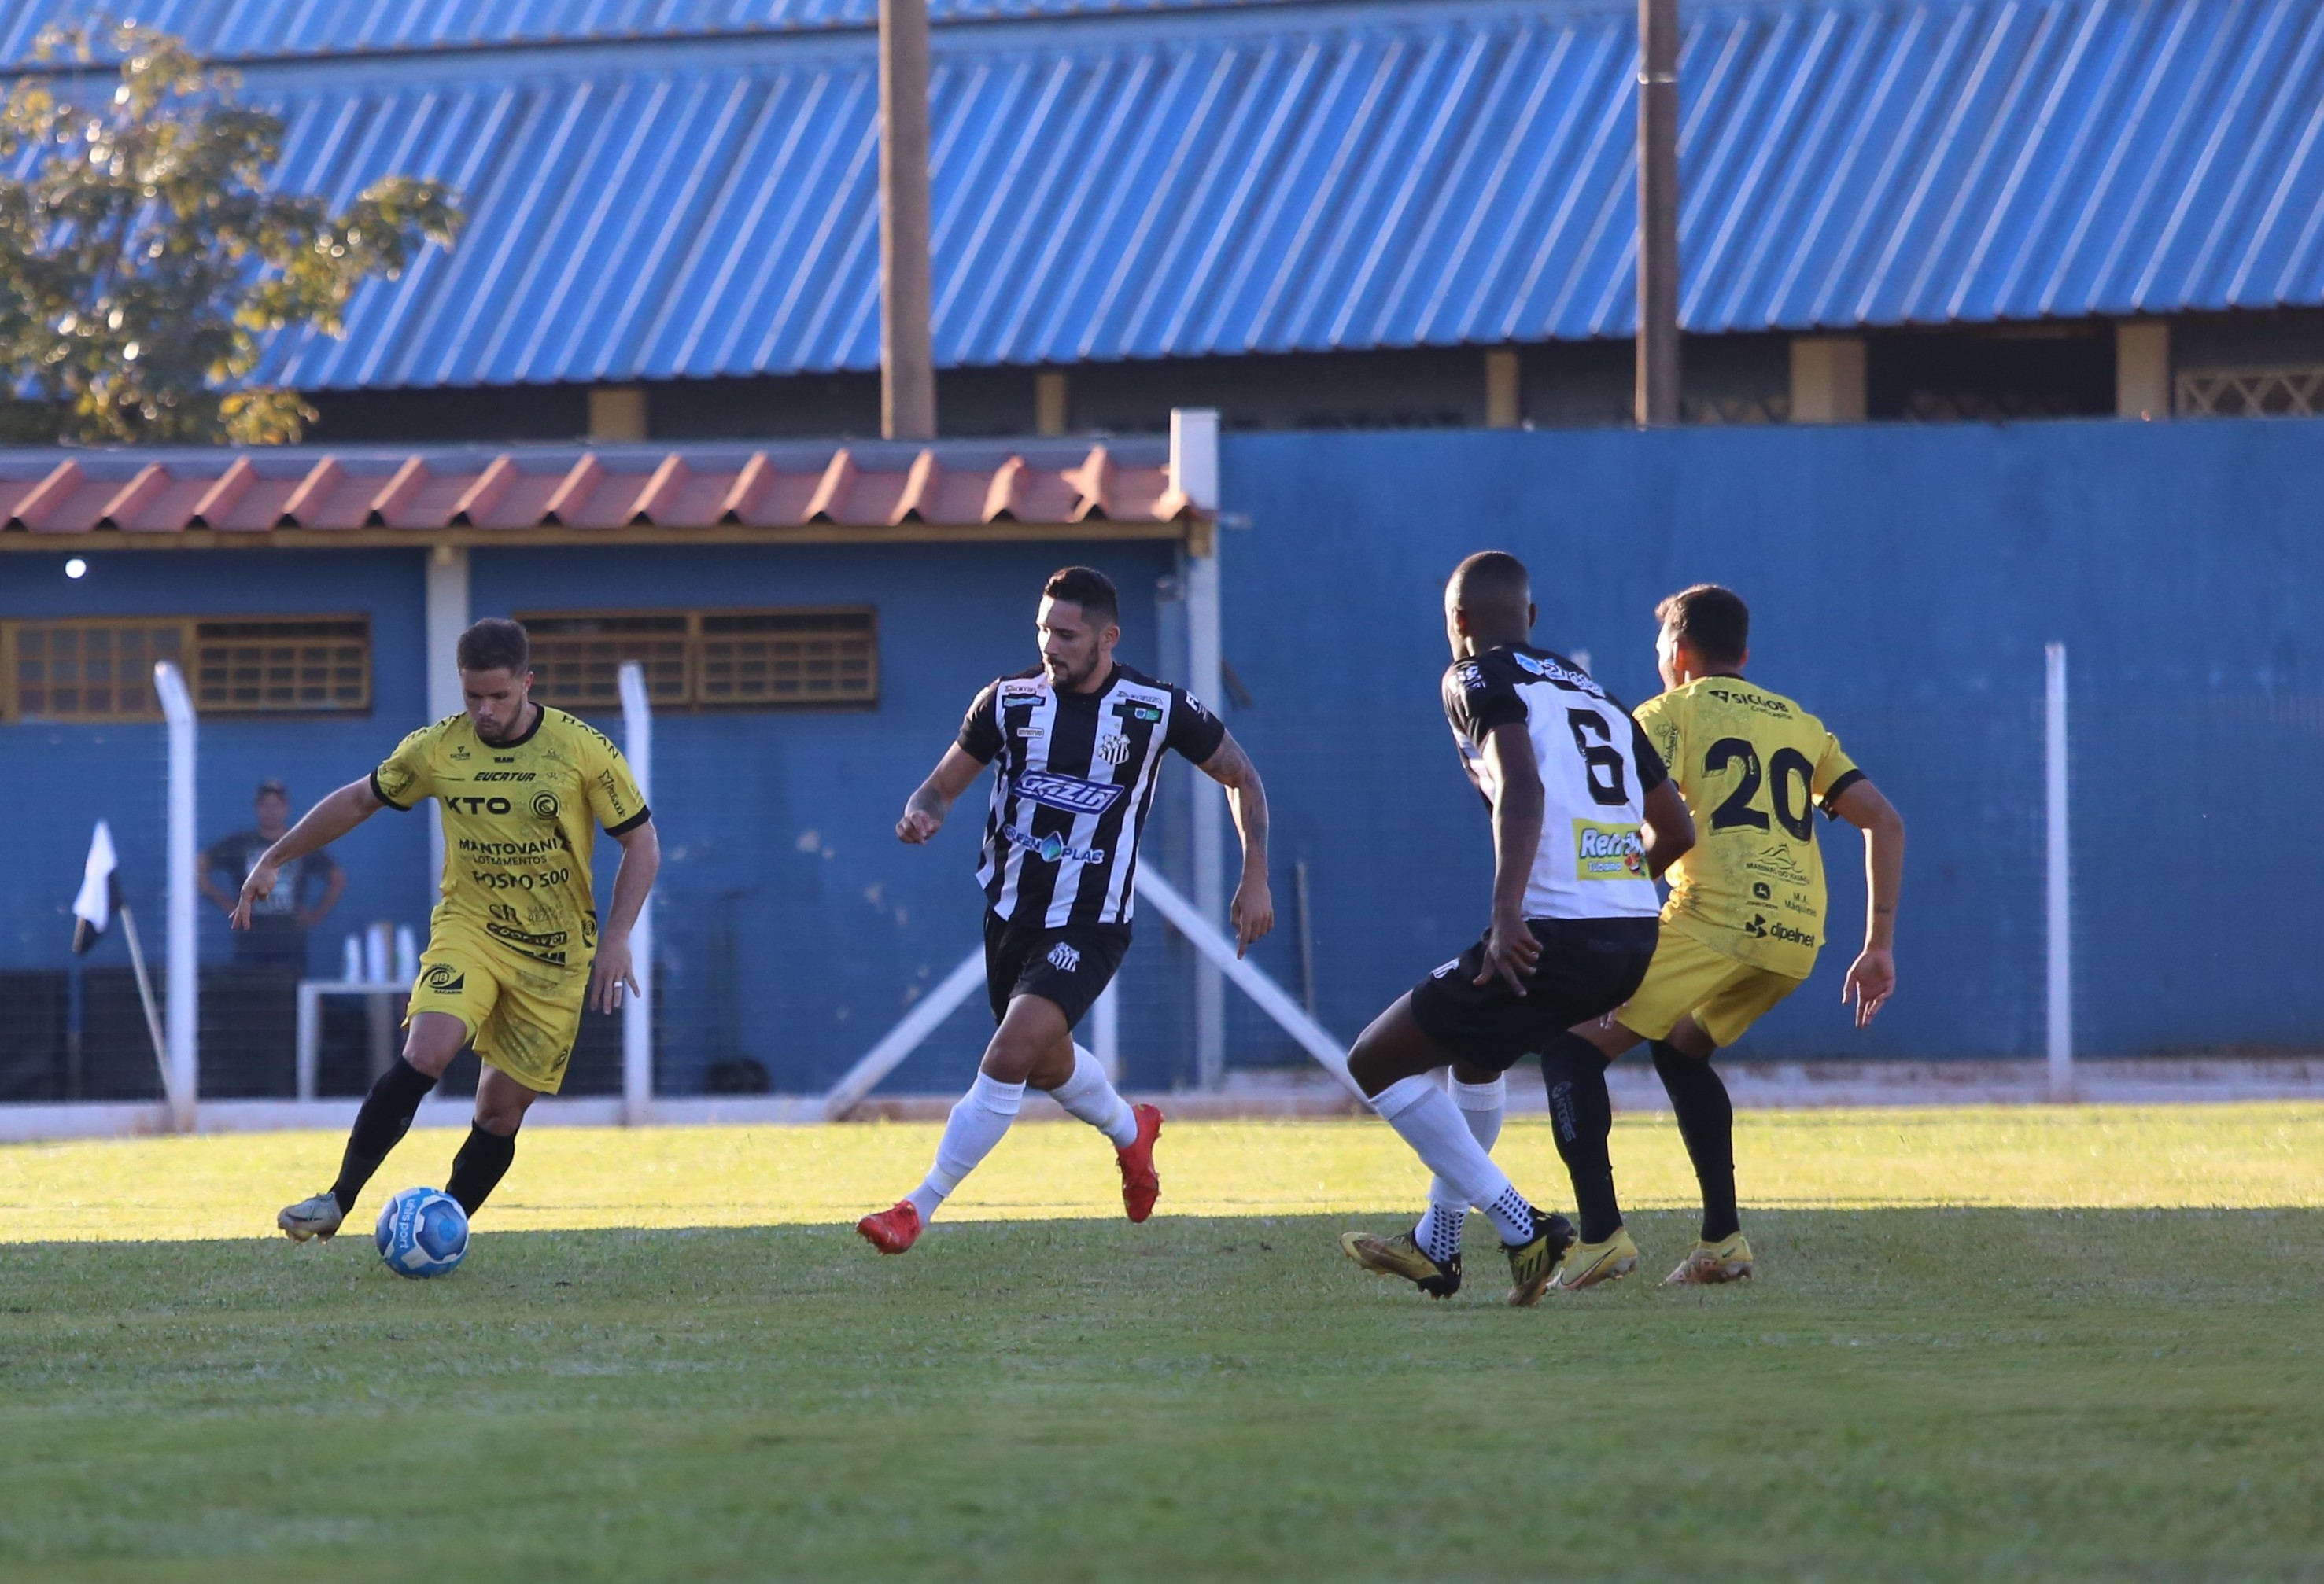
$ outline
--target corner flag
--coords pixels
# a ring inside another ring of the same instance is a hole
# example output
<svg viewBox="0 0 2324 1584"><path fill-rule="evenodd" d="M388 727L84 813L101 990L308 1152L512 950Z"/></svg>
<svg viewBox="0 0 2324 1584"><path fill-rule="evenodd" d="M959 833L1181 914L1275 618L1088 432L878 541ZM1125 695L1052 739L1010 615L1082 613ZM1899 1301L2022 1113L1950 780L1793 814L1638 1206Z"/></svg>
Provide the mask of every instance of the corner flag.
<svg viewBox="0 0 2324 1584"><path fill-rule="evenodd" d="M96 825L81 885L72 908L76 920L73 945L75 954L84 954L106 934L114 913L121 908L115 852L106 823L100 819Z"/></svg>

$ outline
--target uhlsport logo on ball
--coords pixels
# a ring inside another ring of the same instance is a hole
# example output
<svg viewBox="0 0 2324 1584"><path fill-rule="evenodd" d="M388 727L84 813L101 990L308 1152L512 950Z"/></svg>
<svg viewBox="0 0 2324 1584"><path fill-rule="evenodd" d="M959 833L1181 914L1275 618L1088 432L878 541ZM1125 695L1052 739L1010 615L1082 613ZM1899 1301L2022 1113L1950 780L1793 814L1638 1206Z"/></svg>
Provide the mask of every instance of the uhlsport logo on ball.
<svg viewBox="0 0 2324 1584"><path fill-rule="evenodd" d="M397 1275L411 1278L433 1277L449 1273L462 1262L468 1244L468 1221L460 1203L438 1189L424 1186L407 1189L394 1195L383 1208L376 1225L375 1240L383 1263Z"/></svg>

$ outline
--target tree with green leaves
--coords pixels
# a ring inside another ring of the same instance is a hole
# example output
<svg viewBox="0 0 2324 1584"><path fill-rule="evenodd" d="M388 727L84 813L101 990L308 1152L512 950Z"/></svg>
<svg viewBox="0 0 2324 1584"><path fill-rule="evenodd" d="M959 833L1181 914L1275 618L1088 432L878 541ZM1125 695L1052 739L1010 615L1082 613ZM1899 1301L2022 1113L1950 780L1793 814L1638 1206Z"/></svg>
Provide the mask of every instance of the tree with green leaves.
<svg viewBox="0 0 2324 1584"><path fill-rule="evenodd" d="M206 66L176 37L108 19L42 34L37 69L19 78L0 105L0 369L11 389L0 401L0 437L18 441L279 443L297 440L316 415L293 391L249 383L265 333L303 323L337 335L355 289L373 275L397 276L427 241L450 246L462 217L456 194L439 183L397 176L373 184L339 214L319 198L271 191L267 177L281 157L281 119L236 102L236 74Z"/></svg>

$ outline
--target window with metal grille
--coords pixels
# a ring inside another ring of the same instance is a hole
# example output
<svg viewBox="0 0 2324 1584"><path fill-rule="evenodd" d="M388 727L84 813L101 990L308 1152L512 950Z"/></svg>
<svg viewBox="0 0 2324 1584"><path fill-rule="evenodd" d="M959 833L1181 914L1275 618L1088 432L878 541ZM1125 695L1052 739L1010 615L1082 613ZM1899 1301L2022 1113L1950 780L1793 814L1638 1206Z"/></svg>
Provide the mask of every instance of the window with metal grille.
<svg viewBox="0 0 2324 1584"><path fill-rule="evenodd" d="M367 616L203 619L186 617L0 622L0 714L10 720L92 722L158 720L161 711L151 677L154 662L169 658L182 666L197 709L207 715L366 713L372 705L371 630Z"/></svg>
<svg viewBox="0 0 2324 1584"><path fill-rule="evenodd" d="M581 712L607 712L620 708L618 673L622 662L633 659L644 666L650 699L658 709L770 709L864 706L878 699L876 613L868 607L607 613L560 612L518 613L531 637L536 696L545 703Z"/></svg>
<svg viewBox="0 0 2324 1584"><path fill-rule="evenodd" d="M681 707L689 701L689 618L685 612L615 614L519 614L530 636L535 697L542 703L577 712L604 712L620 708L618 673L622 662L633 659L643 665L650 700L657 707Z"/></svg>
<svg viewBox="0 0 2324 1584"><path fill-rule="evenodd" d="M372 648L369 619L361 615L320 618L244 618L193 622L189 682L198 711L217 714L363 713L372 703Z"/></svg>
<svg viewBox="0 0 2324 1584"><path fill-rule="evenodd" d="M2180 371L2175 380L2176 410L2181 417L2311 416L2324 411L2324 364L2287 366L2197 368Z"/></svg>
<svg viewBox="0 0 2324 1584"><path fill-rule="evenodd" d="M152 667L159 659L180 659L187 624L181 620L108 619L69 621L19 621L0 625L0 705L9 720L108 722L159 720L162 712L152 682Z"/></svg>

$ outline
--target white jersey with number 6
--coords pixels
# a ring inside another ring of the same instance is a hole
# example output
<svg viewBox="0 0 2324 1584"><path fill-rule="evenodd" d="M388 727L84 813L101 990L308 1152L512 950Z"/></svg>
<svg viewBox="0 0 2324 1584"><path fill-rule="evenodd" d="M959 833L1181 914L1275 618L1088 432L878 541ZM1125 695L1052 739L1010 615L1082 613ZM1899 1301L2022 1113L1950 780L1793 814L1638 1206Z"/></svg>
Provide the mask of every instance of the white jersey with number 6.
<svg viewBox="0 0 2324 1584"><path fill-rule="evenodd" d="M1525 915L1535 919L1651 916L1659 911L1659 898L1646 866L1642 833L1644 797L1668 778L1661 760L1625 708L1572 661L1546 650L1512 644L1452 664L1443 679L1443 704L1465 769L1490 807L1500 795L1483 748L1495 728L1515 723L1526 726L1545 793L1541 840L1525 897Z"/></svg>

